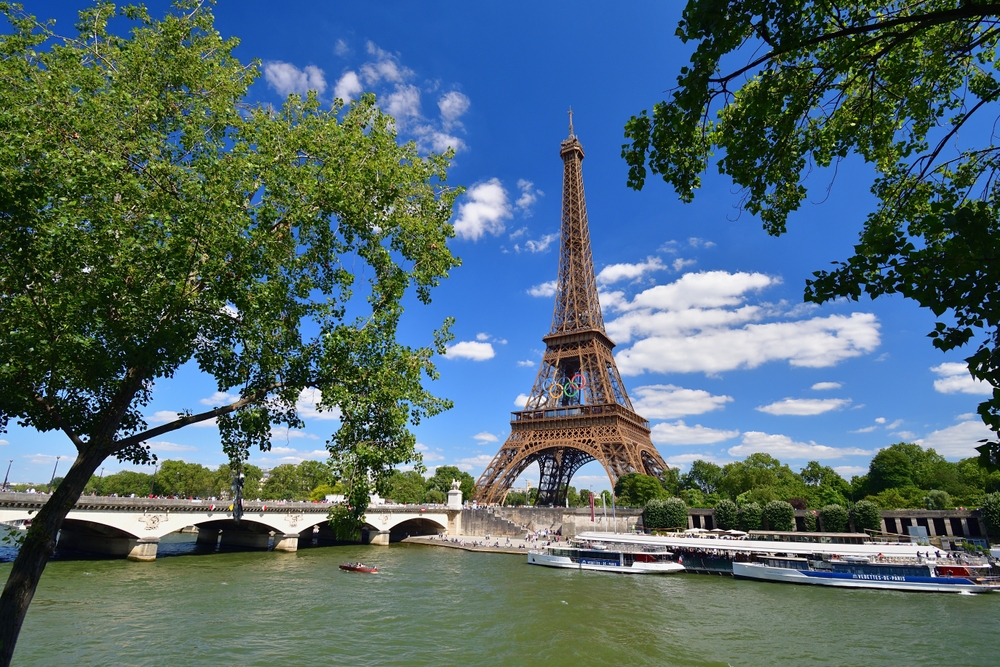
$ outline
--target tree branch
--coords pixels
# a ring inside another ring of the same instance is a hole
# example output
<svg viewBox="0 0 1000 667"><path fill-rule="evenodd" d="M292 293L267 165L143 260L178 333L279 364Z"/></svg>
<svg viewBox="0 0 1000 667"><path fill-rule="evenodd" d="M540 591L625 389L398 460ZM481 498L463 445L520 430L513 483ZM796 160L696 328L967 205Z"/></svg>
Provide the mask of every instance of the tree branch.
<svg viewBox="0 0 1000 667"><path fill-rule="evenodd" d="M48 415L53 421L71 440L81 453L87 448L87 443L85 442L63 422L57 408L46 398L36 393L34 397L35 402L42 406Z"/></svg>
<svg viewBox="0 0 1000 667"><path fill-rule="evenodd" d="M139 444L144 441L176 430L188 425L205 421L233 412L264 397L273 390L285 387L288 383L281 382L272 384L232 404L197 414L183 416L172 422L147 430L143 432L115 442L115 452L130 446Z"/></svg>
<svg viewBox="0 0 1000 667"><path fill-rule="evenodd" d="M741 75L778 56L797 50L845 37L869 33L901 25L918 23L917 29L968 18L984 18L992 16L1000 16L1000 4L991 4L987 5L966 5L955 9L932 13L898 18L886 21L852 27L821 35L787 47L779 47L756 59L745 66L723 77L707 79L711 83L719 83L724 84Z"/></svg>

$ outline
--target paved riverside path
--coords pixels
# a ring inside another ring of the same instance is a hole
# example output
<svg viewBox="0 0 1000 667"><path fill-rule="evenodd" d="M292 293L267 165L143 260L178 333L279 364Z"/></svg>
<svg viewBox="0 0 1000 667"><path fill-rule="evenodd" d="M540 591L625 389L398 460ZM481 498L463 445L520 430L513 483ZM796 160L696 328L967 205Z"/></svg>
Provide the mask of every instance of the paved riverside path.
<svg viewBox="0 0 1000 667"><path fill-rule="evenodd" d="M508 546L506 537L492 537L487 541L484 536L455 535L442 538L438 536L413 536L403 539L402 543L459 549L476 552L510 554L515 555L525 555L529 550L551 544L555 546L556 542L544 539L540 539L536 541L527 541L522 538L511 538ZM499 547L492 545L499 544Z"/></svg>

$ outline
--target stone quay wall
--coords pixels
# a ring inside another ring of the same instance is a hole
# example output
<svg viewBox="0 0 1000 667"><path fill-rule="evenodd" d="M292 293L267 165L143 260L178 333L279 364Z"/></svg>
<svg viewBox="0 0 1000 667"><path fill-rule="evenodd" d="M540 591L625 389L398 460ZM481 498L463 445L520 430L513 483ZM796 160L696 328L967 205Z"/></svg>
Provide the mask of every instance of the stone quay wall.
<svg viewBox="0 0 1000 667"><path fill-rule="evenodd" d="M609 508L606 519L601 509L595 509L593 522L588 507L557 508L524 506L464 509L462 513L462 534L477 536L481 535L523 537L526 532L547 529L550 533L570 537L586 531L631 532L642 527L642 508L617 508L613 516ZM930 510L906 509L881 512L882 518L881 528L884 533L907 535L909 526L923 526L930 537L986 538L986 527L978 510ZM714 520L714 508L690 508L688 514L688 528L713 529L717 527ZM808 510L796 510L794 531L805 531L804 517Z"/></svg>

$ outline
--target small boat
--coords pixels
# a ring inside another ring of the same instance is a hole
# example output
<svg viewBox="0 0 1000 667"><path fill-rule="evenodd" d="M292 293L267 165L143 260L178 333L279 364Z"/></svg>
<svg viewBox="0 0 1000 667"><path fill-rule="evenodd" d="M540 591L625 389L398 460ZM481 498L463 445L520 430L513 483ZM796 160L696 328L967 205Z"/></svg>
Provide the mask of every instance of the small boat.
<svg viewBox="0 0 1000 667"><path fill-rule="evenodd" d="M359 562L357 563L352 563L340 564L339 569L347 571L365 573L374 574L379 572L377 566L367 565Z"/></svg>
<svg viewBox="0 0 1000 667"><path fill-rule="evenodd" d="M673 554L667 551L613 551L601 544L600 548L587 548L571 546L550 546L544 549L537 549L528 552L528 563L558 568L641 574L667 574L683 571L685 567L672 558Z"/></svg>
<svg viewBox="0 0 1000 667"><path fill-rule="evenodd" d="M763 581L842 587L908 591L983 593L1000 591L1000 577L984 576L990 570L989 565L953 564L939 564L933 560L909 562L878 562L868 558L852 557L841 559L819 560L790 557L764 557L754 562L733 562L733 573L736 578Z"/></svg>

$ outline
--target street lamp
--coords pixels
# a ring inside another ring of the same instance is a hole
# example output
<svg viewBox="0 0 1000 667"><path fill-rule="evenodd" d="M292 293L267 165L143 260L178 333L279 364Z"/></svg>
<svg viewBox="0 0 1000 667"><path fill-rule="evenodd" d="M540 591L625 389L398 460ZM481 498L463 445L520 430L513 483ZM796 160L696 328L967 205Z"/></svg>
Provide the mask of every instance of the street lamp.
<svg viewBox="0 0 1000 667"><path fill-rule="evenodd" d="M52 475L49 486L51 487L54 481L58 464L60 457L61 459L61 454L60 456L56 456L56 459Z"/></svg>
<svg viewBox="0 0 1000 667"><path fill-rule="evenodd" d="M103 466L100 473L98 486L97 491L98 495L103 495L102 492L102 487L103 473L105 469Z"/></svg>
<svg viewBox="0 0 1000 667"><path fill-rule="evenodd" d="M155 477L157 473L158 468L158 464L154 466L154 472L152 476L151 481L149 496L152 497L153 495L154 486L155 482Z"/></svg>
<svg viewBox="0 0 1000 667"><path fill-rule="evenodd" d="M8 489L8 485L9 473L12 465L13 459L10 459L8 467L3 484L2 489L5 493Z"/></svg>

